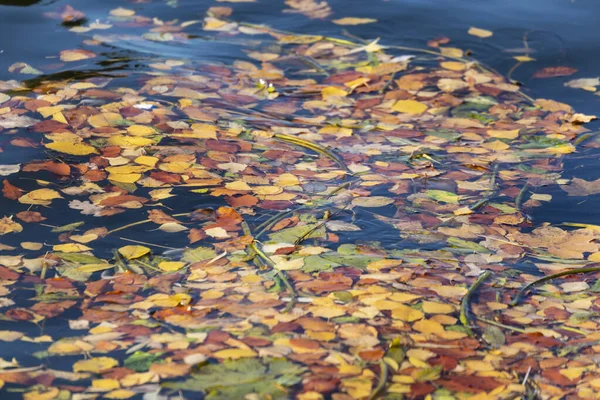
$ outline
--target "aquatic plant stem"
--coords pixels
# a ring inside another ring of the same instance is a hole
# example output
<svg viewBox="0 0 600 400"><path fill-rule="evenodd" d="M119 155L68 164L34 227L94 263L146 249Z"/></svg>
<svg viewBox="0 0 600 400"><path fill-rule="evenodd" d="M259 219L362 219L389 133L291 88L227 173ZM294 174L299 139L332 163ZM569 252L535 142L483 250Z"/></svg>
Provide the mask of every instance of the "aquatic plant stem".
<svg viewBox="0 0 600 400"><path fill-rule="evenodd" d="M596 267L590 267L578 268L560 272L555 274L550 275L536 280L528 284L521 289L517 294L513 300L509 304L512 306L516 306L519 302L522 295L531 288L538 285L551 280L561 277L579 274L582 273L600 272L600 266Z"/></svg>
<svg viewBox="0 0 600 400"><path fill-rule="evenodd" d="M473 337L473 333L470 327L469 309L470 301L472 296L477 290L482 283L487 279L492 276L493 272L488 270L481 274L468 290L466 294L463 298L461 302L460 312L459 319L462 324L466 329L469 335Z"/></svg>
<svg viewBox="0 0 600 400"><path fill-rule="evenodd" d="M383 392L387 383L388 377L388 367L385 361L382 358L379 362L380 372L379 381L377 386L373 390L367 399L372 400L377 399Z"/></svg>
<svg viewBox="0 0 600 400"><path fill-rule="evenodd" d="M112 234L119 231L135 226L151 222L153 221L149 219L147 219L135 222L119 227L107 232L107 234ZM187 216L191 215L191 212L186 212L188 213L184 213L174 214L173 217L175 217Z"/></svg>

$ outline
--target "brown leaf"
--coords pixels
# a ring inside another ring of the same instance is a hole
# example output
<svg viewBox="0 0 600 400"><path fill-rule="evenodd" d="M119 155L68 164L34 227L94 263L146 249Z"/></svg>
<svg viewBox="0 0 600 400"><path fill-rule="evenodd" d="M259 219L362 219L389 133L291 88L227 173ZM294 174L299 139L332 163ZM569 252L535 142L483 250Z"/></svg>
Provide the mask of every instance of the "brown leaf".
<svg viewBox="0 0 600 400"><path fill-rule="evenodd" d="M577 178L573 178L569 184L560 186L563 190L567 192L569 196L585 196L600 193L600 179L592 181L587 181L583 179Z"/></svg>
<svg viewBox="0 0 600 400"><path fill-rule="evenodd" d="M4 197L9 198L7 199L15 200L22 196L23 194L23 190L11 184L10 184L7 179L3 180L3 193Z"/></svg>
<svg viewBox="0 0 600 400"><path fill-rule="evenodd" d="M40 222L46 219L46 218L42 216L39 212L29 211L24 211L16 214L16 216L20 219L25 222L31 223L35 223Z"/></svg>
<svg viewBox="0 0 600 400"><path fill-rule="evenodd" d="M168 223L170 222L177 223L181 223L178 220L168 215L164 212L161 210L155 209L151 209L153 210L148 210L148 215L150 220L155 223L160 224Z"/></svg>
<svg viewBox="0 0 600 400"><path fill-rule="evenodd" d="M565 66L557 66L553 67L546 67L539 70L534 73L533 78L549 78L563 76L569 76L577 72L577 69Z"/></svg>
<svg viewBox="0 0 600 400"><path fill-rule="evenodd" d="M190 242L190 244L192 244L205 238L206 238L206 235L204 231L205 230L194 228L192 229L191 229L188 235L188 238Z"/></svg>

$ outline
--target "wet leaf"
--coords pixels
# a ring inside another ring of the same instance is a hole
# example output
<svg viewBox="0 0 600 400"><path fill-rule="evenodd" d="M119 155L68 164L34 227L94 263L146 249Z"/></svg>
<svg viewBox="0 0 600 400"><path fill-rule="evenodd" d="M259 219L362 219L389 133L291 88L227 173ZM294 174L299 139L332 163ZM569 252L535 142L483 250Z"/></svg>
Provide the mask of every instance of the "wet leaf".
<svg viewBox="0 0 600 400"><path fill-rule="evenodd" d="M366 18L344 17L344 18L333 20L331 21L338 25L358 25L372 23L377 22L377 20L376 19Z"/></svg>
<svg viewBox="0 0 600 400"><path fill-rule="evenodd" d="M533 78L549 78L563 76L569 76L579 71L577 69L565 66L558 66L554 67L546 67L539 70L534 73Z"/></svg>
<svg viewBox="0 0 600 400"><path fill-rule="evenodd" d="M487 30L483 29L474 27L470 27L468 31L468 34L482 38L487 38L492 36L494 32Z"/></svg>
<svg viewBox="0 0 600 400"><path fill-rule="evenodd" d="M119 248L119 252L125 259L130 260L142 257L150 253L150 249L144 246L136 245L130 245Z"/></svg>

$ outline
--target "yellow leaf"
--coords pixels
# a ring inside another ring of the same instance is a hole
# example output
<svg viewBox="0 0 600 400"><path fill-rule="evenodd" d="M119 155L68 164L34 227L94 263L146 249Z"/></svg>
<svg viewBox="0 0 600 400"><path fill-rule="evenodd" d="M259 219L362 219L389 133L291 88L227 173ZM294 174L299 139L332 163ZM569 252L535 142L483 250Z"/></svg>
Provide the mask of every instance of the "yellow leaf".
<svg viewBox="0 0 600 400"><path fill-rule="evenodd" d="M186 264L183 262L167 261L163 261L158 264L158 267L162 270L167 272L171 272L179 270L185 266Z"/></svg>
<svg viewBox="0 0 600 400"><path fill-rule="evenodd" d="M517 129L513 130L488 130L487 133L489 136L500 139L514 139L518 137L519 135L519 131L520 130Z"/></svg>
<svg viewBox="0 0 600 400"><path fill-rule="evenodd" d="M177 173L175 174L180 174L186 171L190 168L192 164L188 162L176 161L177 162L164 163L159 165L159 169L168 172Z"/></svg>
<svg viewBox="0 0 600 400"><path fill-rule="evenodd" d="M568 143L568 144L561 145L550 147L546 150L549 152L555 154L567 154L572 153L576 151L576 149L572 144Z"/></svg>
<svg viewBox="0 0 600 400"><path fill-rule="evenodd" d="M439 296L449 298L461 298L467 293L467 289L463 287L453 286L434 285L429 287L429 289L437 293Z"/></svg>
<svg viewBox="0 0 600 400"><path fill-rule="evenodd" d="M86 234L84 235L74 235L70 236L70 239L79 243L87 243L97 239L99 235L93 234Z"/></svg>
<svg viewBox="0 0 600 400"><path fill-rule="evenodd" d="M107 391L116 389L120 388L119 381L115 379L95 379L93 380L92 381L92 387L94 390Z"/></svg>
<svg viewBox="0 0 600 400"><path fill-rule="evenodd" d="M15 232L16 233L24 231L22 225L14 221L13 221L11 217L6 217L6 216L1 219L0 220L0 235L3 235L9 233Z"/></svg>
<svg viewBox="0 0 600 400"><path fill-rule="evenodd" d="M55 251L67 253L73 253L87 251L92 250L92 249L82 244L74 243L68 243L64 244L58 245L53 246L53 250Z"/></svg>
<svg viewBox="0 0 600 400"><path fill-rule="evenodd" d="M488 143L484 143L481 147L494 151L504 151L510 148L510 146L505 143L498 140Z"/></svg>
<svg viewBox="0 0 600 400"><path fill-rule="evenodd" d="M384 259L380 260L374 261L367 265L367 269L370 270L378 271L382 269L388 269L396 267L400 265L403 261L400 259Z"/></svg>
<svg viewBox="0 0 600 400"><path fill-rule="evenodd" d="M215 358L226 359L236 359L252 357L256 357L258 354L251 349L245 349L238 348L234 349L228 349L215 352L213 355Z"/></svg>
<svg viewBox="0 0 600 400"><path fill-rule="evenodd" d="M462 62L451 61L447 61L441 63L442 68L454 71L461 71L466 69L466 64Z"/></svg>
<svg viewBox="0 0 600 400"><path fill-rule="evenodd" d="M356 25L372 23L377 22L377 20L375 19L367 18L345 17L340 19L332 20L335 24L342 25Z"/></svg>
<svg viewBox="0 0 600 400"><path fill-rule="evenodd" d="M458 216L462 215L468 215L473 214L473 210L472 210L468 207L464 207L454 210L453 214Z"/></svg>
<svg viewBox="0 0 600 400"><path fill-rule="evenodd" d="M588 256L588 260L594 262L600 262L600 252L594 252Z"/></svg>
<svg viewBox="0 0 600 400"><path fill-rule="evenodd" d="M153 128L141 125L132 125L127 128L127 133L134 136L146 136L154 134L156 134L156 132Z"/></svg>
<svg viewBox="0 0 600 400"><path fill-rule="evenodd" d="M148 171L150 168L146 166L140 165L123 165L121 166L107 167L106 170L107 172L117 174L121 174L142 173Z"/></svg>
<svg viewBox="0 0 600 400"><path fill-rule="evenodd" d="M343 17L345 18L336 19L332 20L333 23L339 25L355 25L370 24L374 22L377 22L377 20L372 18L363 18L347 17Z"/></svg>
<svg viewBox="0 0 600 400"><path fill-rule="evenodd" d="M45 144L45 148L46 147L52 150L67 154L80 156L81 155L85 155L94 154L98 152L93 146L83 143L79 143L63 141L59 141Z"/></svg>
<svg viewBox="0 0 600 400"><path fill-rule="evenodd" d="M515 59L520 62L528 62L535 61L537 60L533 58L528 56L514 56L514 60Z"/></svg>
<svg viewBox="0 0 600 400"><path fill-rule="evenodd" d="M152 251L150 249L144 246L136 245L128 245L118 249L119 253L128 260L139 258L146 255Z"/></svg>
<svg viewBox="0 0 600 400"><path fill-rule="evenodd" d="M108 144L114 145L122 147L141 147L149 145L154 143L154 141L150 139L144 137L130 136L112 136L107 140Z"/></svg>
<svg viewBox="0 0 600 400"><path fill-rule="evenodd" d="M76 362L73 366L73 372L88 372L99 373L113 368L119 365L118 361L116 359L108 357L96 357L85 360L81 360Z"/></svg>
<svg viewBox="0 0 600 400"><path fill-rule="evenodd" d="M138 181L142 176L142 174L135 173L125 174L118 174L112 173L106 178L110 181L124 183L134 183Z"/></svg>
<svg viewBox="0 0 600 400"><path fill-rule="evenodd" d="M178 293L170 296L165 294L158 294L148 297L147 301L148 301L159 307L175 307L181 305L187 305L191 301L191 297L187 294L183 293Z"/></svg>
<svg viewBox="0 0 600 400"><path fill-rule="evenodd" d="M62 107L60 106L48 106L44 107L38 107L36 111L40 113L42 117L46 118L57 113L62 111Z"/></svg>
<svg viewBox="0 0 600 400"><path fill-rule="evenodd" d="M351 81L349 82L344 83L345 86L348 87L353 90L360 86L364 85L370 81L370 78L363 77Z"/></svg>
<svg viewBox="0 0 600 400"><path fill-rule="evenodd" d="M275 181L278 186L286 187L299 185L299 179L294 175L290 173L285 173L280 175L279 175Z"/></svg>
<svg viewBox="0 0 600 400"><path fill-rule="evenodd" d="M455 309L452 305L436 302L427 301L423 301L422 305L422 309L425 313L430 314L447 314L451 313L455 311Z"/></svg>
<svg viewBox="0 0 600 400"><path fill-rule="evenodd" d="M443 56L456 58L460 58L463 56L463 52L461 49L449 47L439 47L440 51Z"/></svg>
<svg viewBox="0 0 600 400"><path fill-rule="evenodd" d="M442 325L438 322L431 320L421 320L413 323L413 329L419 332L427 334L435 334L444 333L444 329Z"/></svg>
<svg viewBox="0 0 600 400"><path fill-rule="evenodd" d="M322 127L318 132L320 134L327 134L336 135L340 137L347 137L352 136L353 130L349 128L332 126Z"/></svg>
<svg viewBox="0 0 600 400"><path fill-rule="evenodd" d="M59 395L60 391L58 388L54 387L55 388L49 388L45 391L36 390L27 392L23 394L23 400L50 400L54 399Z"/></svg>
<svg viewBox="0 0 600 400"><path fill-rule="evenodd" d="M278 186L257 186L252 189L255 194L260 195L275 195L283 192L282 188Z"/></svg>
<svg viewBox="0 0 600 400"><path fill-rule="evenodd" d="M492 36L494 32L487 30L474 27L470 27L468 31L468 34L482 38L487 38Z"/></svg>
<svg viewBox="0 0 600 400"><path fill-rule="evenodd" d="M60 51L60 60L66 62L70 62L83 60L96 57L96 54L92 52L87 50L77 49L70 50L66 50Z"/></svg>
<svg viewBox="0 0 600 400"><path fill-rule="evenodd" d="M62 198L58 192L52 189L43 188L45 189L38 189L30 192L20 197L18 201L23 204L45 205L49 205L53 199Z"/></svg>
<svg viewBox="0 0 600 400"><path fill-rule="evenodd" d="M40 250L43 246L43 244L38 242L21 242L20 244L23 249L35 251ZM0 235L2 231L2 230L1 226L0 229Z"/></svg>
<svg viewBox="0 0 600 400"><path fill-rule="evenodd" d="M571 380L575 380L580 378L581 376L588 368L584 367L573 367L571 368L563 369L559 370L559 373L567 378Z"/></svg>
<svg viewBox="0 0 600 400"><path fill-rule="evenodd" d="M398 304L397 308L392 309L392 318L402 320L400 321L410 322L418 320L423 318L424 314L420 311L416 309L402 304Z"/></svg>
<svg viewBox="0 0 600 400"><path fill-rule="evenodd" d="M104 398L111 399L127 399L132 397L136 395L136 392L128 390L123 389L119 389L108 393L103 396Z"/></svg>
<svg viewBox="0 0 600 400"><path fill-rule="evenodd" d="M83 352L83 349L72 342L55 342L50 345L47 351L51 354L77 354Z"/></svg>
<svg viewBox="0 0 600 400"><path fill-rule="evenodd" d="M393 111L415 115L421 114L426 111L428 107L424 104L420 102L413 100L398 100L392 107Z"/></svg>
<svg viewBox="0 0 600 400"><path fill-rule="evenodd" d="M102 113L90 116L87 121L91 126L95 128L111 126L115 125L117 121L123 120L121 114L108 112L109 113Z"/></svg>
<svg viewBox="0 0 600 400"><path fill-rule="evenodd" d="M225 187L230 190L243 191L249 191L253 189L245 182L241 181L237 181L229 182L225 184Z"/></svg>
<svg viewBox="0 0 600 400"><path fill-rule="evenodd" d="M332 97L344 97L348 94L346 90L342 88L331 86L322 89L322 96L323 100L327 100L327 98Z"/></svg>
<svg viewBox="0 0 600 400"><path fill-rule="evenodd" d="M110 15L120 17L129 17L135 15L135 11L130 9L127 9L120 7L117 8L110 11Z"/></svg>
<svg viewBox="0 0 600 400"><path fill-rule="evenodd" d="M65 124L68 124L68 122L62 113L63 112L59 112L52 115L52 119Z"/></svg>
<svg viewBox="0 0 600 400"><path fill-rule="evenodd" d="M97 85L93 83L89 82L78 82L69 86L70 88L79 90L93 88L97 87Z"/></svg>

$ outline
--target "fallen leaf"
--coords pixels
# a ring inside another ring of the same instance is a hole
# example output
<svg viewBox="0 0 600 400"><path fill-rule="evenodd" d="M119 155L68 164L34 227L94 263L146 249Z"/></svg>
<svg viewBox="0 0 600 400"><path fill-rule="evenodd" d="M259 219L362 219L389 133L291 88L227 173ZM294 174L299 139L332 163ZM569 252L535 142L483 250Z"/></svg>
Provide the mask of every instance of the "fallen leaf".
<svg viewBox="0 0 600 400"><path fill-rule="evenodd" d="M468 34L482 38L487 38L492 36L494 32L487 30L483 29L474 27L470 27L468 31Z"/></svg>

